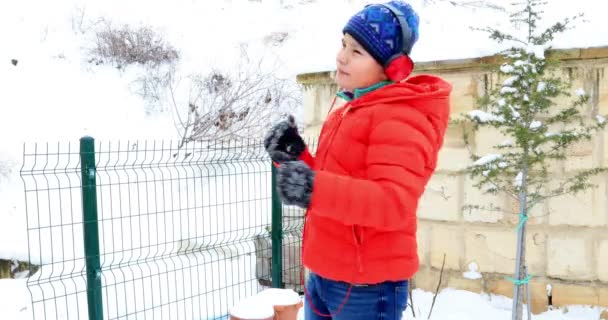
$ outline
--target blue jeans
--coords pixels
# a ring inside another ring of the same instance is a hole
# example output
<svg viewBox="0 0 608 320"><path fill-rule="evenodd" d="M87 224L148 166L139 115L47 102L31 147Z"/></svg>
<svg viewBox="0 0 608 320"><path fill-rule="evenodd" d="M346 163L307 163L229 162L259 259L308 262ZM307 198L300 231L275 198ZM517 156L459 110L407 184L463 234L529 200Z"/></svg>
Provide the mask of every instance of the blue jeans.
<svg viewBox="0 0 608 320"><path fill-rule="evenodd" d="M311 273L307 283L308 296L305 300L305 320L373 320L377 319L396 320L401 320L407 305L408 281L388 282L371 285L354 285L349 296L340 312L337 311L346 297L350 284L326 279ZM320 314L333 316L322 316L316 313L315 309Z"/></svg>

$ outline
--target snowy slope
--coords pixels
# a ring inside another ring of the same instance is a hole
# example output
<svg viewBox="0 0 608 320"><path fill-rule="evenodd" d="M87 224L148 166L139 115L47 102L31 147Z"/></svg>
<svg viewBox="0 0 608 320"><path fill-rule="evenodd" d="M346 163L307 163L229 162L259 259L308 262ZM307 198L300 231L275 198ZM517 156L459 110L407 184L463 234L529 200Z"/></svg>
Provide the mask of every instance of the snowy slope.
<svg viewBox="0 0 608 320"><path fill-rule="evenodd" d="M119 71L110 66L97 66L87 63L88 53L94 42L94 33L101 18L116 24L151 25L181 52L178 73L206 72L214 68L231 69L245 51L253 59L262 57L279 75L293 79L297 73L333 69L334 57L345 21L365 3L377 1L353 0L234 0L214 1L192 0L87 0L66 0L60 1L21 0L0 2L0 167L0 259L26 258L23 186L19 177L23 142L40 142L75 141L83 135L91 135L98 139L176 139L174 121L168 106L152 110L131 90L132 82L142 71L134 67ZM496 53L500 49L482 33L471 31L471 27L508 26L501 10L456 6L445 0L412 0L422 19L420 40L413 53L415 61L464 58ZM599 31L608 29L608 20L601 19L601 1L579 0L575 8L567 0L550 0L546 20L552 22L559 17L585 13L586 20L555 43L555 47L579 47L607 45L608 40L599 36ZM285 34L286 38L280 44L268 39ZM505 6L503 1L493 0L487 2ZM10 63L11 58L19 60L16 66Z"/></svg>

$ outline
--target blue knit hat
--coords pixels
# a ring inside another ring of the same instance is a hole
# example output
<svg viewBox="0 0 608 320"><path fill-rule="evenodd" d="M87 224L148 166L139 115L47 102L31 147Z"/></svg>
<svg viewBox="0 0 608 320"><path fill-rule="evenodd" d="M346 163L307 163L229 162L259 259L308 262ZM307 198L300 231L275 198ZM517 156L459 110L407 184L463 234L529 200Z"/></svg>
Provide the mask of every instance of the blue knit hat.
<svg viewBox="0 0 608 320"><path fill-rule="evenodd" d="M409 55L413 46L418 39L419 35L419 18L410 5L400 0L393 0L383 5L379 4L372 4L367 6L351 18L343 29L343 33L348 33L367 50L378 63L386 67L397 54L402 53ZM403 15L403 19L408 25L405 34L409 36L405 44L403 43L404 33L401 28L399 20L387 6L389 6L400 11Z"/></svg>

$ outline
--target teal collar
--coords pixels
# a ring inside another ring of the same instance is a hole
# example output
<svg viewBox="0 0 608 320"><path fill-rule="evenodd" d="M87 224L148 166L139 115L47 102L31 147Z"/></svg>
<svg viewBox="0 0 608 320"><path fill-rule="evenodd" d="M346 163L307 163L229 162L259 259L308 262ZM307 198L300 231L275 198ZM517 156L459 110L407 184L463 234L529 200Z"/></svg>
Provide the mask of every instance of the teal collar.
<svg viewBox="0 0 608 320"><path fill-rule="evenodd" d="M368 93L393 83L392 81L382 81L371 86L365 88L355 89L354 92L340 91L337 94L340 98L348 102L349 102L362 96Z"/></svg>

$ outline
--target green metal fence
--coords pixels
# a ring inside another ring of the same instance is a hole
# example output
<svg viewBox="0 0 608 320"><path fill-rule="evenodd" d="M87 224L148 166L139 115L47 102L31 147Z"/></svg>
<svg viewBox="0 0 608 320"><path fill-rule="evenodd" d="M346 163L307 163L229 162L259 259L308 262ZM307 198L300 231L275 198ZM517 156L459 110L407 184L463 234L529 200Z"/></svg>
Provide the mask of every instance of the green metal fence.
<svg viewBox="0 0 608 320"><path fill-rule="evenodd" d="M281 206L273 187L273 169L260 141L202 142L179 148L177 143L156 141L96 142L87 136L76 143L38 144L25 145L21 175L24 183L30 265L39 266L28 279L35 319L225 319L230 306L242 298L255 294L267 286L290 287L300 291L300 250L303 210Z"/></svg>

